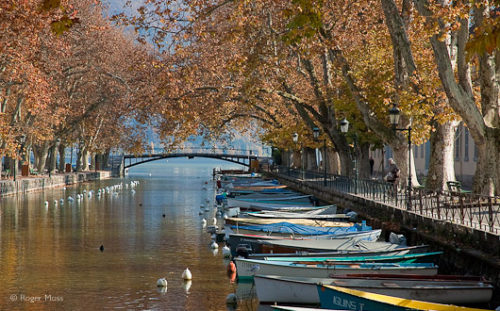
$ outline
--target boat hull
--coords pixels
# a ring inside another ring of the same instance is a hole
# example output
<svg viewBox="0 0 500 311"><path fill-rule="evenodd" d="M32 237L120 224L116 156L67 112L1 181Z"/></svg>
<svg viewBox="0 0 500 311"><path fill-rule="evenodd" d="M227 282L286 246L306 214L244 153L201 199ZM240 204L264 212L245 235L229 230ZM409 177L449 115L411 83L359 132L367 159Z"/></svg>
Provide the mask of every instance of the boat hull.
<svg viewBox="0 0 500 311"><path fill-rule="evenodd" d="M321 308L334 308L344 310L369 311L402 311L425 310L448 311L484 311L484 310L445 304L441 304L424 301L413 300L384 295L377 294L340 287L324 285L317 285L318 295L320 298Z"/></svg>
<svg viewBox="0 0 500 311"><path fill-rule="evenodd" d="M237 270L238 278L243 279L249 279L258 274L267 275L273 275L301 277L326 278L337 275L358 273L375 274L388 273L407 274L433 275L437 274L437 266L433 265L420 264L412 265L395 264L377 265L358 264L344 265L319 265L295 264L280 262L270 262L262 260L255 260L240 258L235 258Z"/></svg>
<svg viewBox="0 0 500 311"><path fill-rule="evenodd" d="M296 278L276 276L256 275L254 279L257 295L260 302L319 304L320 302L316 284L334 285L374 293L408 299L450 304L473 304L486 303L491 300L493 292L493 285L479 281L430 279L390 279L384 278L378 279L377 276L358 278L341 277L337 278Z"/></svg>

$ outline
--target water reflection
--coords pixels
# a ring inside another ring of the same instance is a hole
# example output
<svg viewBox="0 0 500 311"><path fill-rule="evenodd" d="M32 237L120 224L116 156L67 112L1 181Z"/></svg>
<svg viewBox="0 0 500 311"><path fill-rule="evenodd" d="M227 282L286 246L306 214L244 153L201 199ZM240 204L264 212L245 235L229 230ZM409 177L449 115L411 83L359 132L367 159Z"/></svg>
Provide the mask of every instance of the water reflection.
<svg viewBox="0 0 500 311"><path fill-rule="evenodd" d="M166 168L151 178L138 176L122 180L109 180L25 195L0 199L0 310L81 309L96 310L112 308L165 310L225 310L225 298L229 293L242 291L228 279L221 252L214 255L209 247L210 236L200 227L199 206L213 198L212 183L204 184L210 178L212 167L178 166L175 170ZM10 295L44 298L47 294L64 300L57 302L47 301L30 302L9 300ZM117 184L128 184L132 179L141 181L133 194L129 185L110 192L102 190ZM187 265L193 273L194 283L184 283L180 275ZM168 290L158 290L155 282L161 277L168 279ZM256 303L248 307L243 300L237 310L256 310ZM208 217L215 215L212 202ZM98 250L102 244L105 250Z"/></svg>

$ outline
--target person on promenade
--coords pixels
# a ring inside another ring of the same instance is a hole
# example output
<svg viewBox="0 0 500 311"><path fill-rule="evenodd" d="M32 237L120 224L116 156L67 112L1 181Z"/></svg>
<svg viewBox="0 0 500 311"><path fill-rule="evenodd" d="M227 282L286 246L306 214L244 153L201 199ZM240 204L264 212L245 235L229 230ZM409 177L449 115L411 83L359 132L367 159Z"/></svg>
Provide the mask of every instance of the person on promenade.
<svg viewBox="0 0 500 311"><path fill-rule="evenodd" d="M397 186L399 181L400 171L399 167L396 165L395 161L391 158L388 159L389 167L388 172L386 176L384 178L385 180L393 185L393 195L397 195Z"/></svg>

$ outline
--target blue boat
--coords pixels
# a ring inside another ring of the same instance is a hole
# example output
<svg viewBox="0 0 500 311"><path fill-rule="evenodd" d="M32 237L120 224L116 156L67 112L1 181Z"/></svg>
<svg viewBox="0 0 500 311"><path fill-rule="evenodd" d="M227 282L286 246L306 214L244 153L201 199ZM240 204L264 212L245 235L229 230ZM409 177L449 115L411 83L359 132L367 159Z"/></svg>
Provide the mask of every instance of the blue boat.
<svg viewBox="0 0 500 311"><path fill-rule="evenodd" d="M435 303L423 301L401 298L373 293L336 286L324 285L317 285L318 294L320 298L321 308L326 308L343 310L362 311L420 311L424 310L447 311L487 311L483 309L470 308L452 305Z"/></svg>

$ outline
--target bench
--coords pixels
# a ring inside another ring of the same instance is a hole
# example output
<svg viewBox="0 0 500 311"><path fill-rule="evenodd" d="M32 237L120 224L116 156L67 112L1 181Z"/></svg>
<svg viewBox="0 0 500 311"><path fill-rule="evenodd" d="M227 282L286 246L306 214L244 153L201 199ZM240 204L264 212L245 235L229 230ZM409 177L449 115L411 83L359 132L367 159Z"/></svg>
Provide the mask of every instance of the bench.
<svg viewBox="0 0 500 311"><path fill-rule="evenodd" d="M471 193L471 191L462 189L461 182L457 181L447 181L446 183L449 193L453 195L459 195L464 194Z"/></svg>

